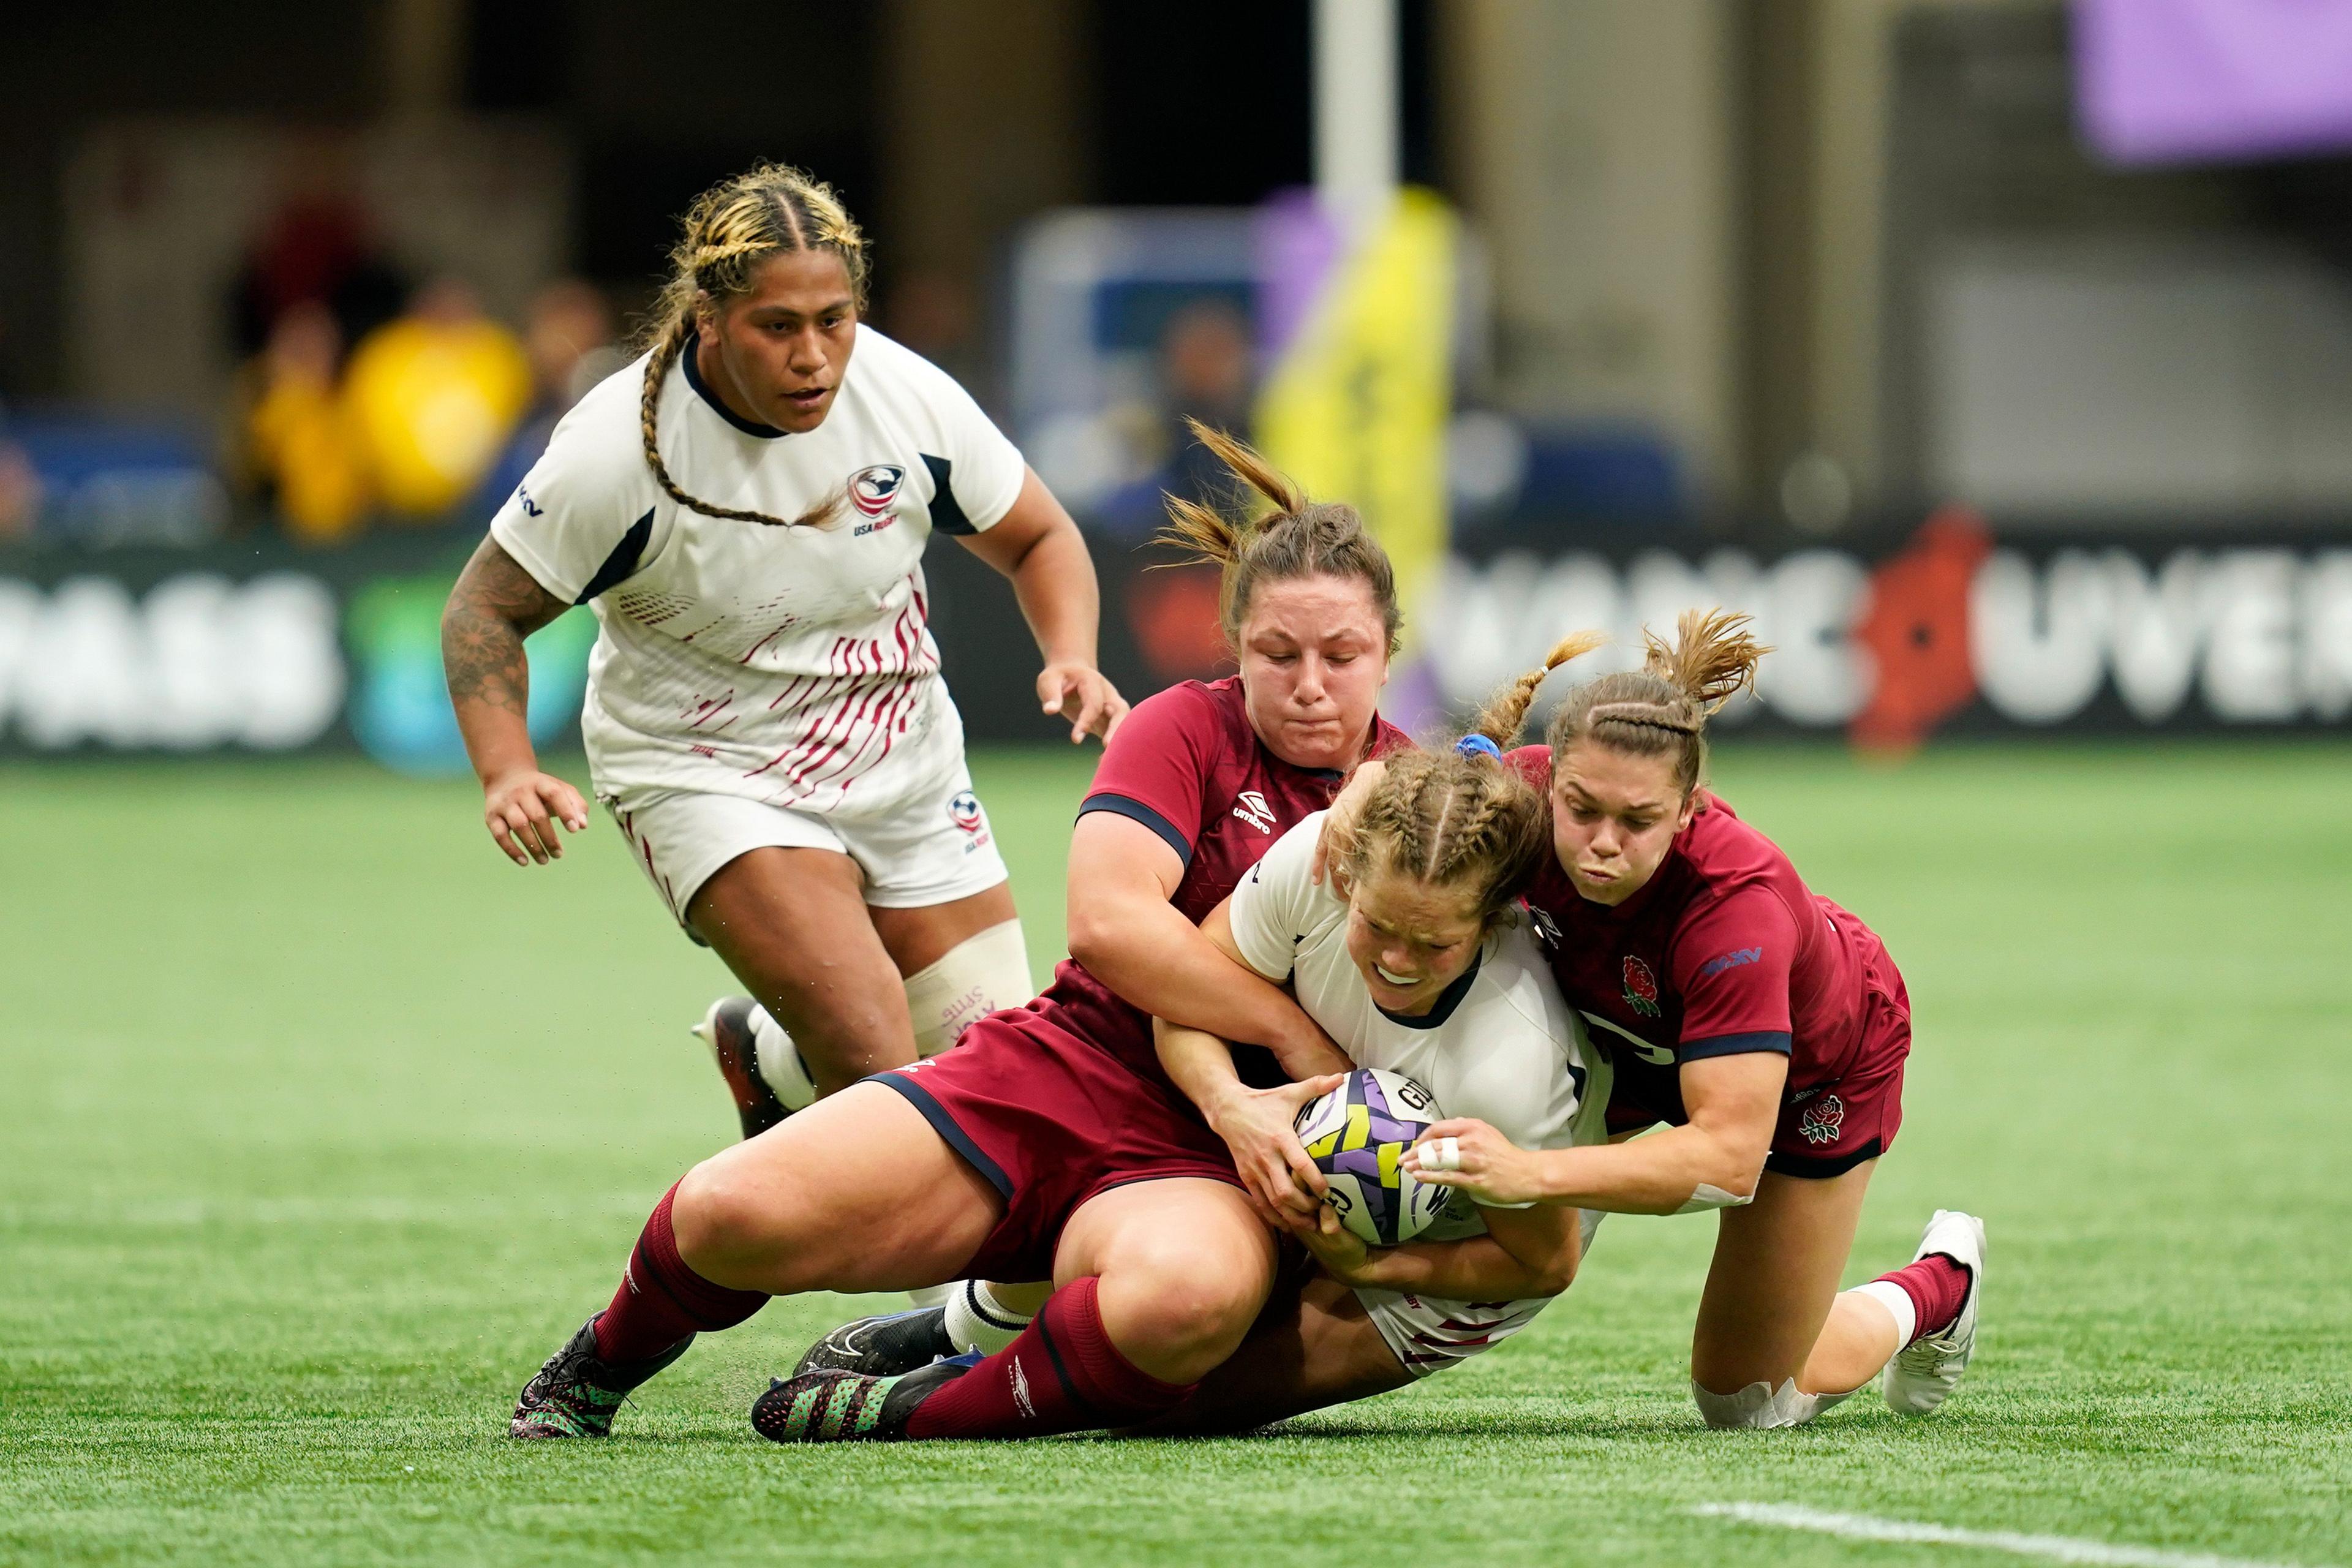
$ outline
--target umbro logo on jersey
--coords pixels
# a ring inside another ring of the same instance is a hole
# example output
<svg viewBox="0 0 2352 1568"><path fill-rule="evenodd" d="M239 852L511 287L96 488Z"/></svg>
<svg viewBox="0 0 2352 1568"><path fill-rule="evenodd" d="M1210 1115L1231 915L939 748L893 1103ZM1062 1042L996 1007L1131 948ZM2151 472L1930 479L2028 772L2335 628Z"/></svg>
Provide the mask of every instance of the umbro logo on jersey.
<svg viewBox="0 0 2352 1568"><path fill-rule="evenodd" d="M1233 814L1262 833L1272 833L1276 826L1276 816L1259 791L1243 791L1237 797Z"/></svg>

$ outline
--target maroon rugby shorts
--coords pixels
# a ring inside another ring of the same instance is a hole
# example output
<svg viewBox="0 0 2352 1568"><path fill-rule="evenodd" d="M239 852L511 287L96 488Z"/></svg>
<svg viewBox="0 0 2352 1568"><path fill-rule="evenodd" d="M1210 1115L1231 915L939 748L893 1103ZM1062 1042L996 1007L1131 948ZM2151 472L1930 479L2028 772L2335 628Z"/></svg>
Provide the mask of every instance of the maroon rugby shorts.
<svg viewBox="0 0 2352 1568"><path fill-rule="evenodd" d="M1837 1176L1890 1150L1901 1123L1904 1069L1912 1040L1907 990L1898 970L1875 934L1862 927L1857 934L1866 994L1860 1041L1835 1079L1811 1086L1794 1081L1786 1091L1766 1169L1790 1175L1821 1179Z"/></svg>
<svg viewBox="0 0 2352 1568"><path fill-rule="evenodd" d="M952 1148L997 1188L1006 1212L963 1269L968 1277L1015 1281L1050 1279L1059 1235L1072 1214L1089 1198L1115 1187L1150 1179L1194 1176L1242 1186L1225 1145L1171 1089L1143 1080L1118 1059L1056 1024L1050 1010L1033 1005L989 1016L971 1025L951 1048L933 1058L872 1077L908 1099Z"/></svg>

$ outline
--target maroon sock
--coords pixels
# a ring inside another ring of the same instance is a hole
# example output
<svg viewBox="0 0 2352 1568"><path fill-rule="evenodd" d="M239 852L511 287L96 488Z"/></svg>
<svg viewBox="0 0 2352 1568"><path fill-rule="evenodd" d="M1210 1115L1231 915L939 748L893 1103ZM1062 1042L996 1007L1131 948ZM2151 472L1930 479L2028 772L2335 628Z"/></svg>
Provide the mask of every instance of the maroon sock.
<svg viewBox="0 0 2352 1568"><path fill-rule="evenodd" d="M1944 1254L1932 1254L1904 1268L1878 1277L1901 1288L1912 1300L1916 1313L1915 1330L1907 1345L1950 1327L1961 1310L1970 1281L1970 1270Z"/></svg>
<svg viewBox="0 0 2352 1568"><path fill-rule="evenodd" d="M1104 1327L1097 1304L1097 1279L1089 1276L1055 1293L1014 1342L921 1402L908 1421L908 1436L918 1438L1025 1437L1127 1426L1171 1409L1196 1386L1166 1384L1139 1370L1113 1345Z"/></svg>
<svg viewBox="0 0 2352 1568"><path fill-rule="evenodd" d="M680 1258L672 1223L675 1184L656 1205L634 1249L626 1273L610 1305L593 1321L598 1358L609 1363L633 1363L658 1355L696 1332L730 1328L754 1315L771 1298L765 1293L728 1289L705 1279Z"/></svg>

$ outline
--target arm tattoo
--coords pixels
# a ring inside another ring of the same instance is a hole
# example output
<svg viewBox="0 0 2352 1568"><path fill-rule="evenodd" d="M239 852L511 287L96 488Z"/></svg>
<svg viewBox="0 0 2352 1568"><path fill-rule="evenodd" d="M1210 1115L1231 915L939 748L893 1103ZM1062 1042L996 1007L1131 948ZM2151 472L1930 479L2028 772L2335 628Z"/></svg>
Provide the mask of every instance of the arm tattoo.
<svg viewBox="0 0 2352 1568"><path fill-rule="evenodd" d="M455 707L478 702L522 715L527 710L528 672L523 638L557 618L569 606L548 594L491 539L486 537L462 573L446 605L441 625L441 641L446 678Z"/></svg>

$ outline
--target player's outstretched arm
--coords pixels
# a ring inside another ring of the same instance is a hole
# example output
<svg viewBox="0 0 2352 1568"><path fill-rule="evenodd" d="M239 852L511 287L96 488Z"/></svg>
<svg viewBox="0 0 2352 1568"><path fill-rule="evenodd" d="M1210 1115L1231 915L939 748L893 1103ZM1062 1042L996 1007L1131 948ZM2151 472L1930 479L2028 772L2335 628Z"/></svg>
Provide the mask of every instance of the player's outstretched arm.
<svg viewBox="0 0 2352 1568"><path fill-rule="evenodd" d="M440 631L446 679L466 749L485 793L485 822L495 842L517 864L545 863L562 855L555 822L576 833L588 825L584 801L571 784L539 771L526 721L529 685L524 639L570 607L542 587L491 538L486 536L464 569L445 607Z"/></svg>
<svg viewBox="0 0 2352 1568"><path fill-rule="evenodd" d="M1022 488L1013 506L993 527L959 541L1010 581L1045 661L1036 687L1044 711L1070 721L1074 744L1093 734L1108 740L1129 706L1096 667L1099 606L1097 581L1086 543L1074 521L1033 470L1025 470Z"/></svg>
<svg viewBox="0 0 2352 1568"><path fill-rule="evenodd" d="M1521 1150L1484 1121L1452 1120L1433 1124L1400 1163L1419 1180L1460 1189L1483 1205L1539 1203L1622 1213L1676 1214L1741 1205L1752 1200L1764 1165L1787 1073L1788 1057L1767 1051L1709 1058L1684 1065L1679 1075L1689 1122L1622 1143L1544 1151Z"/></svg>

